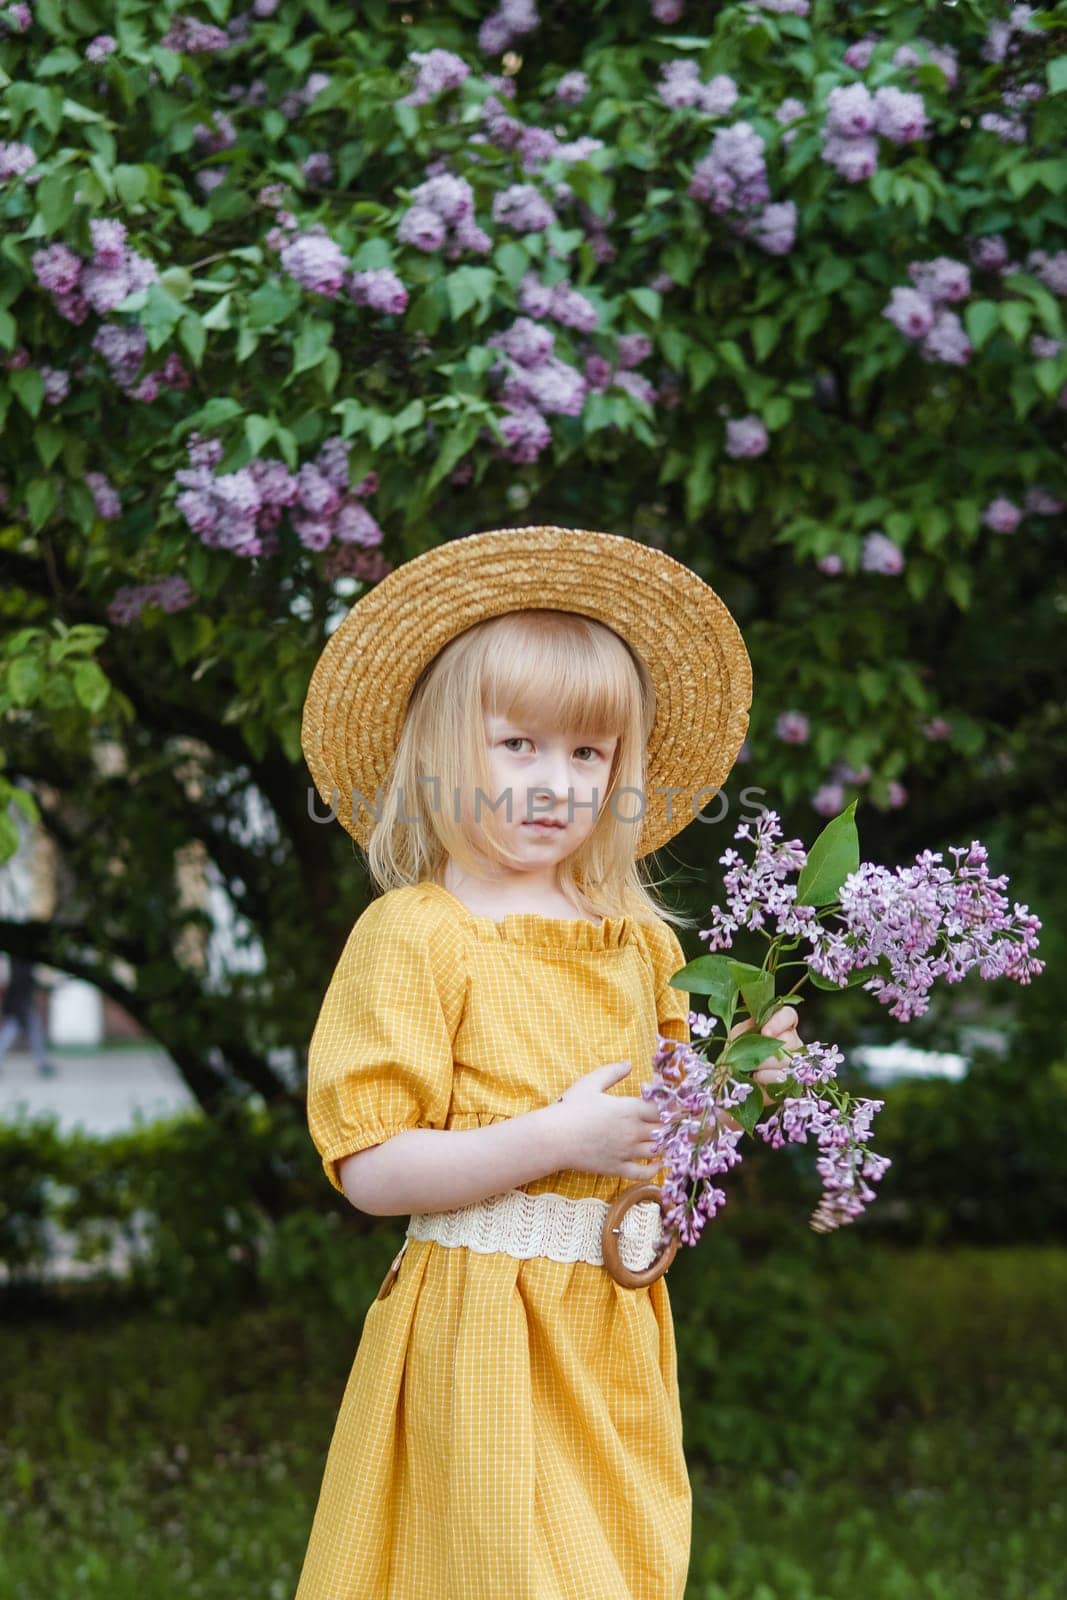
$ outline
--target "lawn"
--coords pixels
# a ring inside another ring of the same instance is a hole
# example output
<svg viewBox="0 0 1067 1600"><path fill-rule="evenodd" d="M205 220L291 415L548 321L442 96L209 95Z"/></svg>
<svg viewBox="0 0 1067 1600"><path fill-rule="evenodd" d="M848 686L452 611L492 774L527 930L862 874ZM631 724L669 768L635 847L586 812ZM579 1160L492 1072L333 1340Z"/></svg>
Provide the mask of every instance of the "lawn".
<svg viewBox="0 0 1067 1600"><path fill-rule="evenodd" d="M1067 1251L871 1251L862 1258L885 1314L886 1346L871 1360L871 1329L855 1318L839 1277L829 1270L818 1291L857 1337L820 1356L822 1335L787 1332L811 1411L788 1382L789 1349L773 1358L781 1383L752 1384L727 1337L742 1291L722 1297L716 1346L686 1296L699 1262L670 1269L694 1493L694 1542L688 1600L1052 1600L1062 1594L1067 1409L1062 1371L1063 1306L1067 1301ZM5 1535L0 1551L0 1595L9 1600L292 1600L334 1416L359 1329L293 1305L260 1307L188 1328L110 1304L8 1316L0 1333L0 1478ZM745 1277L742 1303L788 1328L796 1303L771 1264L756 1264ZM829 1394L816 1381L828 1358L837 1364ZM717 1348L711 1374L691 1353ZM388 1241L372 1245L386 1263ZM833 1387L842 1398L832 1419Z"/></svg>

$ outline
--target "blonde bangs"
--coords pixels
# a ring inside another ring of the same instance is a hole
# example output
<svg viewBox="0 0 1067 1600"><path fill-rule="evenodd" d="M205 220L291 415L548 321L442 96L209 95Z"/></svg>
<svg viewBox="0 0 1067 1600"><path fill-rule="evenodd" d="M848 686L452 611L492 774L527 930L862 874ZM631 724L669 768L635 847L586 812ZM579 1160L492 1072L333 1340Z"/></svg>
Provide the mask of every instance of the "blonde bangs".
<svg viewBox="0 0 1067 1600"><path fill-rule="evenodd" d="M487 624L482 667L483 710L517 722L538 725L549 706L553 726L599 738L621 736L633 717L640 690L640 667L625 641L597 621L565 612L528 610L508 614ZM650 716L654 720L656 694L649 683Z"/></svg>

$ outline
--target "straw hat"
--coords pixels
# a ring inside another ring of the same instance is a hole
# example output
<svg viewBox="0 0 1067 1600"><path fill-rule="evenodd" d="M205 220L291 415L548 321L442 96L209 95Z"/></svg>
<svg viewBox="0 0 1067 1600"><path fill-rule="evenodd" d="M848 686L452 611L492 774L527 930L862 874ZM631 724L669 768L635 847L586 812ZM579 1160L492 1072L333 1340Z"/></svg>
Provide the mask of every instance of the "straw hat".
<svg viewBox="0 0 1067 1600"><path fill-rule="evenodd" d="M518 609L559 609L592 617L615 630L644 661L657 693L657 712L649 740L646 808L639 857L661 847L705 806L731 770L747 729L752 686L750 661L739 629L723 602L697 575L669 555L619 535L549 526L487 531L448 541L398 566L356 602L326 644L312 674L303 711L301 743L317 792L349 832L365 847L376 820L372 813L398 743L409 698L421 671L451 639L482 620ZM621 816L640 817L640 796L622 796ZM678 789L669 817L670 796L659 787Z"/></svg>

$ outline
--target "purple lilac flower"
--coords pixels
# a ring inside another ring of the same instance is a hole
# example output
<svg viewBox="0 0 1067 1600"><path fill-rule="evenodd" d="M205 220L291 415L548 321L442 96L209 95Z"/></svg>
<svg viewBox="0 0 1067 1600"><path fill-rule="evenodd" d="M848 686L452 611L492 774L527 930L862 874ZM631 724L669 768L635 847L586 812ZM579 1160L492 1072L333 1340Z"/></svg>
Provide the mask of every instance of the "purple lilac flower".
<svg viewBox="0 0 1067 1600"><path fill-rule="evenodd" d="M950 46L936 44L921 34L915 43L923 47L921 52L909 43L901 44L894 52L892 59L894 65L904 68L918 68L928 62L940 68L945 75L949 91L956 86L958 75L958 52Z"/></svg>
<svg viewBox="0 0 1067 1600"><path fill-rule="evenodd" d="M282 266L302 287L330 298L335 298L342 286L346 262L344 254L339 245L323 232L309 231L297 234L283 245L280 256Z"/></svg>
<svg viewBox="0 0 1067 1600"><path fill-rule="evenodd" d="M349 443L336 435L324 441L316 457L294 474L280 461L257 460L233 473L216 476L213 470L223 455L220 443L193 434L188 445L191 466L174 475L183 490L176 498L176 505L190 527L209 547L227 549L240 556L272 555L280 546L275 531L288 507L293 528L305 550L321 551L333 540L370 546L382 543L383 531L368 510L357 502L378 489L377 475L371 472L353 489L348 488Z"/></svg>
<svg viewBox="0 0 1067 1600"><path fill-rule="evenodd" d="M905 559L900 549L893 540L879 530L870 533L864 538L861 565L863 570L886 575L899 575L904 569Z"/></svg>
<svg viewBox="0 0 1067 1600"><path fill-rule="evenodd" d="M1067 295L1067 250L1061 250L1051 255L1044 251L1036 250L1030 252L1027 258L1027 267L1056 295Z"/></svg>
<svg viewBox="0 0 1067 1600"><path fill-rule="evenodd" d="M779 714L776 720L776 735L784 742L791 744L803 744L807 742L810 734L810 725L808 717L798 710L787 710Z"/></svg>
<svg viewBox="0 0 1067 1600"><path fill-rule="evenodd" d="M731 210L745 211L763 205L770 199L764 155L764 140L748 122L740 121L716 131L709 151L695 165L687 192L692 197L706 201L711 212L722 215Z"/></svg>
<svg viewBox="0 0 1067 1600"><path fill-rule="evenodd" d="M849 46L844 53L844 62L855 70L864 71L869 64L875 47L879 41L880 35L872 32L867 34Z"/></svg>
<svg viewBox="0 0 1067 1600"><path fill-rule="evenodd" d="M743 418L728 420L726 426L726 454L733 458L747 458L760 456L766 452L769 442L765 425L758 416L751 414Z"/></svg>
<svg viewBox="0 0 1067 1600"><path fill-rule="evenodd" d="M909 263L908 270L917 292L933 302L956 302L966 299L971 291L970 275L966 264L952 258L941 256L928 261L913 261Z"/></svg>
<svg viewBox="0 0 1067 1600"><path fill-rule="evenodd" d="M408 304L409 294L399 277L388 268L351 271L345 277L345 286L353 302L384 314L402 314Z"/></svg>
<svg viewBox="0 0 1067 1600"><path fill-rule="evenodd" d="M435 48L428 51L414 51L409 53L408 60L413 63L417 70L414 86L410 92L399 100L399 104L416 105L425 104L447 91L460 86L470 74L471 68L462 58L445 49Z"/></svg>
<svg viewBox="0 0 1067 1600"><path fill-rule="evenodd" d="M6 5L0 12L0 39L11 33L19 34L27 32L33 23L33 14L30 6L24 2Z"/></svg>
<svg viewBox="0 0 1067 1600"><path fill-rule="evenodd" d="M829 817L835 816L843 809L845 802L845 795L844 786L837 782L832 782L821 785L812 797L812 804L817 813Z"/></svg>
<svg viewBox="0 0 1067 1600"><path fill-rule="evenodd" d="M542 232L558 220L555 211L541 193L533 185L521 184L511 186L495 194L492 206L493 220L512 229L516 233Z"/></svg>
<svg viewBox="0 0 1067 1600"><path fill-rule="evenodd" d="M978 237L972 237L967 241L972 262L978 270L1001 271L1009 260L1009 252L1005 238L1001 232Z"/></svg>
<svg viewBox="0 0 1067 1600"><path fill-rule="evenodd" d="M993 531L999 533L1014 533L1023 517L1023 511L1014 503L1006 497L995 497L986 507L980 520Z"/></svg>
<svg viewBox="0 0 1067 1600"><path fill-rule="evenodd" d="M755 846L754 860L750 866L732 846L719 857L719 863L728 869L723 878L728 910L711 907L711 926L698 932L700 938L708 941L709 952L732 947L733 935L743 928L751 931L770 926L772 933L793 936L806 929L816 916L815 907L796 905L796 885L785 880L802 869L808 859L802 840L780 841L779 815L768 809L753 819L743 819L735 831L735 840L751 839Z"/></svg>
<svg viewBox="0 0 1067 1600"><path fill-rule="evenodd" d="M19 141L0 141L0 183L6 182L15 177L19 177L28 172L38 163L36 153L30 145ZM40 174L26 179L27 183L39 181Z"/></svg>
<svg viewBox="0 0 1067 1600"><path fill-rule="evenodd" d="M862 985L904 1022L927 1012L929 989L938 978L955 984L976 968L984 979L1008 977L1024 985L1044 969L1044 962L1034 957L1041 921L1017 901L1010 913L1003 889L1009 880L989 877L986 848L974 840L969 847L949 847L955 861L951 870L941 865L942 852L922 851L911 866L891 870L865 862L845 879L838 894L840 929L831 929L822 924L804 931L813 948L807 959L810 968L838 986L848 981L850 974L878 964L884 957L890 977L875 974Z"/></svg>
<svg viewBox="0 0 1067 1600"><path fill-rule="evenodd" d="M581 70L571 70L562 75L555 88L555 98L568 105L578 105L589 92L590 86L587 74Z"/></svg>
<svg viewBox="0 0 1067 1600"><path fill-rule="evenodd" d="M661 102L670 109L694 108L708 115L723 115L732 108L739 96L739 90L735 80L727 74L717 74L706 83L701 81L697 63L690 59L684 58L660 64L660 82L655 89Z"/></svg>
<svg viewBox="0 0 1067 1600"><path fill-rule="evenodd" d="M225 31L221 28L179 15L171 17L171 26L159 43L166 48L185 54L216 53L229 47L231 41Z"/></svg>
<svg viewBox="0 0 1067 1600"><path fill-rule="evenodd" d="M106 61L110 54L114 54L118 47L118 40L109 34L97 34L85 47L85 60L93 62L94 66L102 61Z"/></svg>
<svg viewBox="0 0 1067 1600"><path fill-rule="evenodd" d="M1058 515L1067 508L1067 501L1041 486L1035 485L1026 491L1024 498L1024 508L1027 513L1048 516Z"/></svg>
<svg viewBox="0 0 1067 1600"><path fill-rule="evenodd" d="M92 495L97 515L104 520L114 520L121 515L121 499L104 472L90 471L85 474L84 480Z"/></svg>
<svg viewBox="0 0 1067 1600"><path fill-rule="evenodd" d="M890 85L876 89L874 100L877 133L895 143L911 142L927 137L928 129L924 103L921 95L902 91L898 88Z"/></svg>
<svg viewBox="0 0 1067 1600"><path fill-rule="evenodd" d="M849 182L860 182L872 176L878 167L878 148L876 139L870 135L847 137L831 133L824 135L821 151L822 159Z"/></svg>
<svg viewBox="0 0 1067 1600"><path fill-rule="evenodd" d="M114 624L125 626L138 619L145 605L150 604L157 605L167 612L173 612L187 608L196 597L186 579L178 575L172 575L140 585L126 585L117 590L107 608L108 619Z"/></svg>
<svg viewBox="0 0 1067 1600"><path fill-rule="evenodd" d="M960 319L955 312L940 307L936 314L933 326L921 343L920 349L925 359L942 361L948 364L965 365L973 352L973 348Z"/></svg>
<svg viewBox="0 0 1067 1600"><path fill-rule="evenodd" d="M836 553L829 553L817 560L816 565L821 572L828 576L838 576L844 569L844 564L840 555Z"/></svg>
<svg viewBox="0 0 1067 1600"><path fill-rule="evenodd" d="M484 54L501 54L521 36L536 29L541 23L533 0L501 0L499 7L482 21L477 36L478 47Z"/></svg>

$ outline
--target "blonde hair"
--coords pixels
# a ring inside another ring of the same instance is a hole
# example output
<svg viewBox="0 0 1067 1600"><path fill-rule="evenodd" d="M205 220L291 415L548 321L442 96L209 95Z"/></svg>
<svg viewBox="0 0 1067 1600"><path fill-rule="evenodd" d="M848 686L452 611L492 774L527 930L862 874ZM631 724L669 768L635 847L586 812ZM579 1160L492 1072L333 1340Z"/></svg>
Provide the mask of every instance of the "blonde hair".
<svg viewBox="0 0 1067 1600"><path fill-rule="evenodd" d="M591 832L558 869L561 894L583 915L657 917L684 927L694 921L662 905L654 891L660 882L635 854L641 838L640 808L647 789L647 743L656 715L656 692L643 661L615 631L595 619L566 611L529 609L508 612L473 625L447 643L421 672L410 696L401 735L382 790L381 816L370 834L366 851L368 870L379 891L428 880L442 883L448 857L477 876L484 868L477 855L501 867L520 862L500 836L490 786L484 715L540 720L549 706L555 726L618 740L606 793L598 797L599 813ZM476 786L488 802L476 833L467 816L466 796ZM618 810L608 803L617 790L631 791Z"/></svg>

